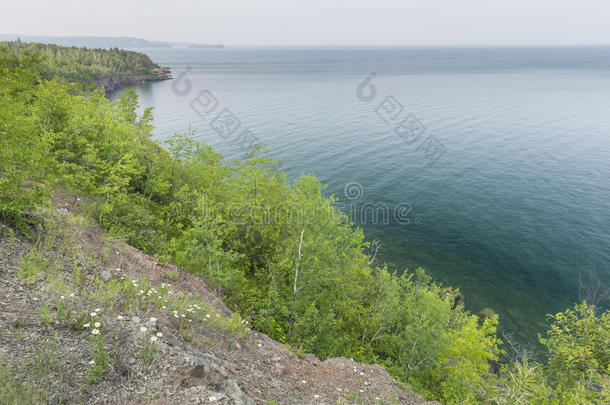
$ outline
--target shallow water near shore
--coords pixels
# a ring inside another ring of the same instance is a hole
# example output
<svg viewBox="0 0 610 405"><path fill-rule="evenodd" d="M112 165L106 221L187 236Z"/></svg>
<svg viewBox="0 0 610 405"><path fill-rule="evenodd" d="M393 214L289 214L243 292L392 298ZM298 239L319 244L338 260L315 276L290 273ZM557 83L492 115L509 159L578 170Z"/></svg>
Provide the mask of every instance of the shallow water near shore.
<svg viewBox="0 0 610 405"><path fill-rule="evenodd" d="M303 173L314 173L349 213L367 213L364 219L358 214L352 218L363 227L368 240L380 240L377 262L385 262L398 271L423 266L436 280L462 289L467 307L475 313L488 306L500 314L502 329L511 332L519 342L535 345L537 333L546 330L545 314L561 311L578 299L578 277L592 271L607 286L610 282L610 47L556 48L300 48L140 49L162 66L170 66L175 80L135 86L142 105L154 107L155 139L161 141L192 126L196 137L207 142L228 158L242 158L244 150L237 138L246 129L269 148L272 156L279 159L290 180ZM190 105L205 89L219 104L212 114L198 114ZM212 122L221 111L230 111L240 124L233 134L224 133ZM408 135L395 133L397 121L414 116L419 124ZM432 165L426 142L431 140L444 151ZM383 207L376 219L361 207L367 206ZM374 72L374 79L357 89Z"/></svg>

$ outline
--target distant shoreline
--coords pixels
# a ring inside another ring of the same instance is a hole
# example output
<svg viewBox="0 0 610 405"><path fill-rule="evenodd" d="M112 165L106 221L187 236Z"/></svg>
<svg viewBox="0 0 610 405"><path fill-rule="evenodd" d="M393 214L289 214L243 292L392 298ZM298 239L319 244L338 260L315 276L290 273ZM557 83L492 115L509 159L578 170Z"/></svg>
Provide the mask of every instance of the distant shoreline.
<svg viewBox="0 0 610 405"><path fill-rule="evenodd" d="M194 43L176 42L150 41L145 39L132 37L105 37L83 36L43 36L39 35L3 34L0 37L0 41L15 41L19 39L23 42L53 44L63 46L71 46L93 48L105 48L103 49L118 48L128 49L137 48L166 48L181 47L204 48L224 48L224 45L220 44Z"/></svg>

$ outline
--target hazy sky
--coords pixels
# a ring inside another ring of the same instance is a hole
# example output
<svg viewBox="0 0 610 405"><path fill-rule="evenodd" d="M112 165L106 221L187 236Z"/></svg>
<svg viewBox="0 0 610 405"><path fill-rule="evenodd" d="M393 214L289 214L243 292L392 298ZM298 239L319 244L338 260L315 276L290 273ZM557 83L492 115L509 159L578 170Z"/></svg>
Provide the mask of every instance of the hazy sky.
<svg viewBox="0 0 610 405"><path fill-rule="evenodd" d="M218 43L229 45L466 45L489 44L501 45L522 44L610 44L610 1L605 0L297 0L15 0L0 0L0 34L132 36L155 40Z"/></svg>

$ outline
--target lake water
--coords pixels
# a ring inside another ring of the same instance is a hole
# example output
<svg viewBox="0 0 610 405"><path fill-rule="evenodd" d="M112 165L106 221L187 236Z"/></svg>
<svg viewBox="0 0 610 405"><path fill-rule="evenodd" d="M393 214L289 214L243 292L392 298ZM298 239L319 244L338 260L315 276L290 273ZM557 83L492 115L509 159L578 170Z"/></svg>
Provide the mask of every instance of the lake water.
<svg viewBox="0 0 610 405"><path fill-rule="evenodd" d="M501 315L501 328L512 332L519 342L534 344L537 333L546 329L545 314L561 311L578 299L578 275L593 272L608 287L610 281L610 47L568 48L293 48L143 49L156 63L171 67L176 80L136 86L142 105L155 107L155 139L162 141L192 126L196 136L230 158L243 157L242 131L267 145L292 180L301 173L313 173L328 186L327 193L336 195L347 213L366 230L367 239L381 241L377 259L400 271L422 266L438 281L462 289L468 308L474 312L490 306ZM383 209L362 219L358 213L373 204ZM234 126L222 119L230 112Z"/></svg>

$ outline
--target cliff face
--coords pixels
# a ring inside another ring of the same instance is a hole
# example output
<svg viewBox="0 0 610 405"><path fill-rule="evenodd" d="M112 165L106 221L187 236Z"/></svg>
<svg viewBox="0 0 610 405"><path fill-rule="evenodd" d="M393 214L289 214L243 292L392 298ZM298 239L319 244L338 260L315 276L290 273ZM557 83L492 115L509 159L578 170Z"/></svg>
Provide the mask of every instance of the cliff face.
<svg viewBox="0 0 610 405"><path fill-rule="evenodd" d="M155 69L153 74L137 74L117 75L104 77L96 81L99 88L103 87L108 92L120 89L126 86L148 82L172 79L170 69L169 67L162 67Z"/></svg>

